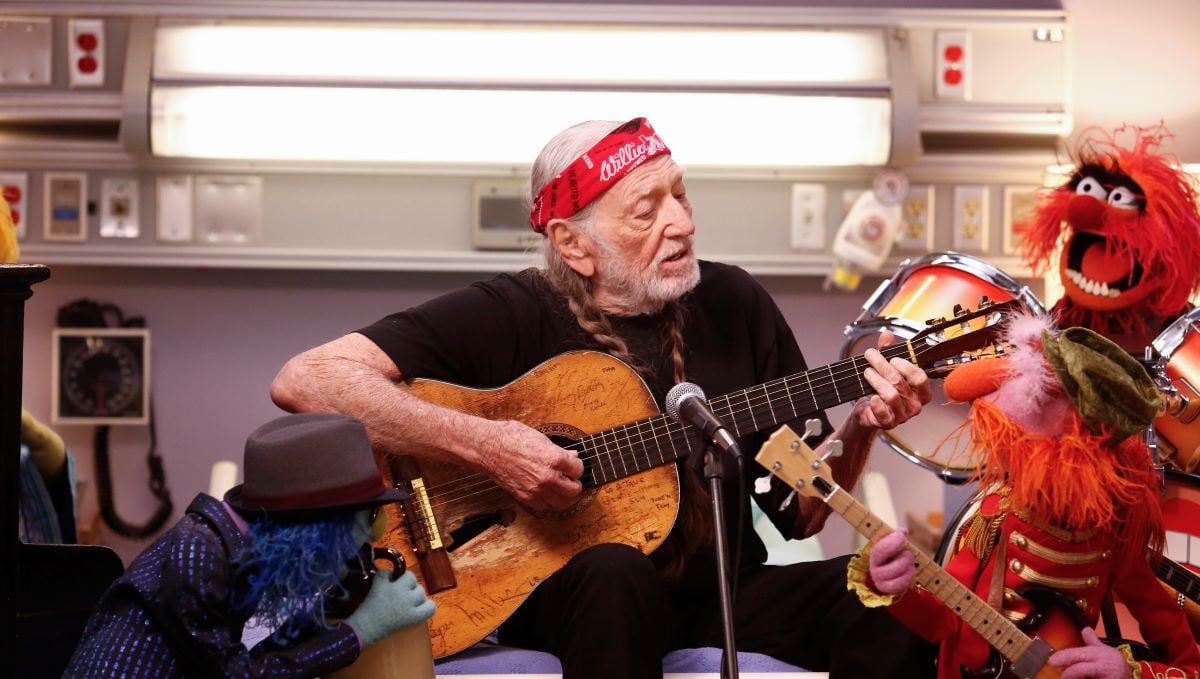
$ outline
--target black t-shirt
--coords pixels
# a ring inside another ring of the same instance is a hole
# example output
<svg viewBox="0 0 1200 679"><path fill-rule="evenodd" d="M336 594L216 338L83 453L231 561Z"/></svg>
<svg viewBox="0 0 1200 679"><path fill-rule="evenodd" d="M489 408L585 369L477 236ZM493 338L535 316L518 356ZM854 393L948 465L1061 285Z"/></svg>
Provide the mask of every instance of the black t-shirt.
<svg viewBox="0 0 1200 679"><path fill-rule="evenodd" d="M379 346L394 362L404 379L430 378L475 388L501 388L541 363L563 352L585 349L604 351L578 324L564 297L552 288L539 270L529 269L516 274L506 274L456 290L408 310L388 316L358 331ZM805 370L806 364L788 324L767 292L748 274L738 267L701 261L701 283L681 300L685 309L684 342L686 379L700 386L710 398L741 390ZM629 317L609 316L614 329L642 364L639 370L660 407L674 382L668 321L662 313ZM776 482L774 492L758 499L761 507L786 536L792 528L797 502L781 513L778 508L788 491ZM740 440L746 459L746 488L752 489L754 479L767 473L752 457L771 430ZM750 564L765 561L765 548L751 528L748 510L743 521L743 556ZM725 484L727 523L732 531L736 518L736 473L729 472ZM820 412L825 434L831 430L828 422ZM791 426L802 432L802 421Z"/></svg>

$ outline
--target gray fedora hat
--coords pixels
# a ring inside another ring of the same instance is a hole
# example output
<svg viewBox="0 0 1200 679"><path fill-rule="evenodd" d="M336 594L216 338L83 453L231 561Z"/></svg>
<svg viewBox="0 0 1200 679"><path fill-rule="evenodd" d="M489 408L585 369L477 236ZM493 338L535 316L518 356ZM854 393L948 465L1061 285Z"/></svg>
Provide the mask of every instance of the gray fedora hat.
<svg viewBox="0 0 1200 679"><path fill-rule="evenodd" d="M244 459L244 482L230 489L223 498L233 509L250 516L265 515L282 520L302 520L314 518L333 510L352 510L376 506L407 498L407 493L386 486L377 466L365 428L359 420L349 416L331 413L302 413L283 416L260 426L246 439Z"/></svg>

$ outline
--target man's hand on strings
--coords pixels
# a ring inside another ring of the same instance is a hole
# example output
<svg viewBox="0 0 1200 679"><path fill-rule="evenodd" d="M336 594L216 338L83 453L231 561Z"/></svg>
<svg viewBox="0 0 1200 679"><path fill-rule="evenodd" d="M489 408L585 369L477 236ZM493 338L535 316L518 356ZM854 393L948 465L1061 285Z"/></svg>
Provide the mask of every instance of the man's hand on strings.
<svg viewBox="0 0 1200 679"><path fill-rule="evenodd" d="M920 367L902 358L886 359L879 351L895 342L894 334L886 330L880 334L877 348L868 349L864 356L869 365L864 371L863 376L876 393L858 400L854 408L860 424L880 429L890 429L916 416L933 397L928 377Z"/></svg>
<svg viewBox="0 0 1200 679"><path fill-rule="evenodd" d="M517 421L495 422L498 428L497 435L490 438L489 445L479 451L483 468L500 486L520 502L535 510L562 509L573 503L582 490L580 479L584 468L577 452L559 447L541 433Z"/></svg>

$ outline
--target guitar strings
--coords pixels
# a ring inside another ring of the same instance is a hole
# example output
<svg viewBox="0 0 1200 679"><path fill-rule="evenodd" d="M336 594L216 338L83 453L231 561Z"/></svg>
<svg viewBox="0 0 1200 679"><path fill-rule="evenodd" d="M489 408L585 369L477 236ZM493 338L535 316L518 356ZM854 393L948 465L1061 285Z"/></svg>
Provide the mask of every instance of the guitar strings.
<svg viewBox="0 0 1200 679"><path fill-rule="evenodd" d="M582 462L596 464L603 475L602 483L634 473L681 458L677 451L669 458L662 454L664 437L674 450L677 437L687 454L691 452L690 441L686 431L691 427L662 414L583 437L562 447L585 453L589 442L594 442L595 454L579 456ZM830 377L813 380L805 372L772 381L742 392L746 406L738 408L720 404L738 393L715 399L710 404L714 411L724 410L739 436L744 431L757 431L755 411L767 407L772 415L766 421L783 421L814 412L801 413L792 405L793 417L775 418L773 403L782 399L790 401L793 392L814 400L815 409L828 397L838 395L837 383L853 375L862 393L872 393L872 389L857 376L862 373L857 364L870 365L863 359L856 357L812 372L828 372ZM444 486L427 486L432 504L439 507L466 500L482 492L503 491L485 474L477 473L455 479L450 490L443 493ZM660 452L658 462L647 465L643 461L651 462L647 443L654 443ZM804 379L808 386L793 390L789 382ZM830 370L848 363L851 369ZM656 424L661 424L666 436L658 433ZM762 395L750 396L748 392L762 390ZM605 461L612 473L604 470ZM640 453L634 446L642 446Z"/></svg>
<svg viewBox="0 0 1200 679"><path fill-rule="evenodd" d="M814 402L814 411L821 409L821 402L832 395L838 399L832 405L843 402L837 385L852 375L862 394L872 393L873 389L861 379L861 371L870 364L862 357L854 357L824 367L778 379L740 392L715 399L711 403L714 411L723 408L727 411L736 433L758 431L756 409L769 408L768 422L781 421L800 416L794 405L791 382L804 379L807 385L794 391L800 393L807 392ZM685 432L690 425L682 425L665 414L622 425L586 437L563 447L573 449L579 444L586 451L588 441L601 441L594 455L581 455L581 461L599 464L603 473L602 461L606 460L614 473L613 479L603 478L602 483L627 475L631 465L635 472L678 459L679 455L667 460L660 452L658 464L641 465L642 458L649 459L646 442L650 441L660 446L662 437L655 432L655 421L663 422L669 442L673 443L676 434L684 433L682 441L690 453L690 442ZM485 474L478 473L455 479L451 490L443 492L444 486L428 487L431 503L440 507L492 491L505 492ZM792 418L775 418L773 403L782 395L790 403L794 414ZM885 347L883 354L888 358L908 356L908 344ZM746 402L746 407L738 408L720 404L740 395ZM932 347L919 347L913 352L920 356L927 353ZM813 380L811 375L823 371L829 375ZM625 474L616 474L616 462L620 462ZM610 446L618 449L621 455L613 456ZM763 395L751 397L751 391L762 391ZM648 424L651 436L647 437L643 428ZM633 445L641 445L643 449L640 455ZM606 435L611 437L611 444L603 440ZM634 433L640 439L634 442Z"/></svg>
<svg viewBox="0 0 1200 679"><path fill-rule="evenodd" d="M715 399L712 403L714 411L722 407L726 410L738 436L748 424L751 432L759 430L755 411L764 407L768 409L768 423L799 417L790 383L802 379L806 382L805 388L797 388L796 393L807 392L814 402L814 412L821 409L820 402L832 394L842 403L838 383L853 375L861 393L851 398L871 393L873 389L860 376L869 363L862 357L853 357L821 368L777 379L756 387ZM686 426L666 416L660 415L609 429L568 444L563 447L586 452L588 440L601 442L594 455L581 455L581 461L601 464L601 458L607 459L616 479L623 475L616 474L616 463L620 462L626 476L631 462L635 473L682 457L675 449L676 434L684 434L681 443L689 452L691 448ZM443 492L444 486L429 487L431 506L438 508L486 493L494 492L508 495L486 474L477 473L453 480L451 491ZM660 447L660 462L644 467L639 464L642 457L648 458L646 447L648 440ZM666 440L672 447L675 456L667 460L661 449L662 436L655 431L655 420L663 421ZM793 411L793 418L776 418L774 403L782 394ZM885 358L908 357L909 343L883 348ZM746 407L732 408L727 402L740 395L746 401ZM612 437L611 445L622 452L614 457L604 436ZM926 354L930 347L919 347L913 352L919 356ZM812 374L823 371L829 375L813 381ZM635 443L643 447L641 456L632 447ZM643 427L649 424L650 436L646 437ZM751 391L762 391L762 396L750 396ZM639 441L632 440L636 432Z"/></svg>

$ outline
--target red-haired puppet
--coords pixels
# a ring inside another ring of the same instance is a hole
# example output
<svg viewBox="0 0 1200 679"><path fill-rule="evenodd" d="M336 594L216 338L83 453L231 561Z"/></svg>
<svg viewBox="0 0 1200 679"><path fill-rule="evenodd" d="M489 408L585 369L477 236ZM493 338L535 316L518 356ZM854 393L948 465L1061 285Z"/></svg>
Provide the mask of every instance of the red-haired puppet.
<svg viewBox="0 0 1200 679"><path fill-rule="evenodd" d="M1085 136L1074 171L1066 183L1042 196L1033 218L1014 227L1020 236L1023 256L1035 271L1045 270L1059 244L1063 244L1057 268L1066 294L1053 308L1060 327L1081 326L1096 331L1139 356L1165 326L1188 309L1188 298L1200 288L1200 218L1195 190L1174 158L1159 152L1165 131L1123 127L1110 136L1098 130ZM1131 131L1135 138L1130 148L1117 144L1116 135Z"/></svg>
<svg viewBox="0 0 1200 679"><path fill-rule="evenodd" d="M961 530L947 571L1012 620L1021 620L1035 609L1036 596L1026 586L1048 587L1065 601L1068 637L1082 627L1079 645L1052 654L1049 664L1064 668L1063 677L1200 677L1200 654L1181 609L1157 581L1147 559L1148 548L1161 553L1165 533L1148 451L1138 435L1157 413L1158 391L1140 364L1114 343L1085 328L1069 328L1056 336L1041 317L1016 316L1006 330L1012 350L1006 357L965 364L946 377L944 389L949 398L972 403L967 432L981 460L981 487L989 489L975 516ZM857 557L851 561L850 585L868 606L889 605L889 611L926 640L939 642L939 677L960 677L960 668L981 669L994 659L989 644L928 591L910 588L915 576L914 556L905 549L905 534L899 530L875 542L868 559ZM1128 652L1102 644L1093 632L1102 598L1111 590L1125 601L1160 663L1134 662Z"/></svg>

